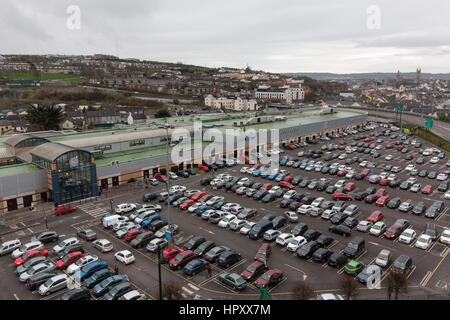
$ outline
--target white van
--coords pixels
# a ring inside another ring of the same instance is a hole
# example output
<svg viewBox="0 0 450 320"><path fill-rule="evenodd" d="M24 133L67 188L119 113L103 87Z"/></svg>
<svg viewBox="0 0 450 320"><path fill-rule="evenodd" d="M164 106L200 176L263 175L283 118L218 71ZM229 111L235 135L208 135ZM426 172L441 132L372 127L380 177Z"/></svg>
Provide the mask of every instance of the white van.
<svg viewBox="0 0 450 320"><path fill-rule="evenodd" d="M19 249L14 250L11 255L12 259L15 259L19 257L26 252L27 252L31 250L39 249L43 248L43 246L42 242L38 241L32 241L27 243L26 243L18 248Z"/></svg>
<svg viewBox="0 0 450 320"><path fill-rule="evenodd" d="M130 219L127 217L122 216L115 214L117 215L112 215L104 218L103 220L103 224L104 228L108 228L114 227L112 226L118 222L128 221Z"/></svg>
<svg viewBox="0 0 450 320"><path fill-rule="evenodd" d="M21 246L21 242L19 239L15 239L13 240L7 241L1 244L0 245L0 256L2 256L13 251Z"/></svg>
<svg viewBox="0 0 450 320"><path fill-rule="evenodd" d="M80 243L78 239L75 237L70 237L72 238L68 238L60 242L60 243L53 247L53 251L57 254L58 254L68 247L75 244L79 244Z"/></svg>

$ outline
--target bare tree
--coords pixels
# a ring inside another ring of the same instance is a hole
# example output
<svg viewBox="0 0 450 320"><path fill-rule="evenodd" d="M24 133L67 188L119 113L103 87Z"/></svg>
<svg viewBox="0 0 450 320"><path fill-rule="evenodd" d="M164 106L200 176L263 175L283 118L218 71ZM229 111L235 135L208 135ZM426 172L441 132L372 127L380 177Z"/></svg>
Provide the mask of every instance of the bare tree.
<svg viewBox="0 0 450 320"><path fill-rule="evenodd" d="M340 279L339 284L339 286L347 300L349 300L356 297L357 296L359 292L358 287L356 281L353 277L349 277L345 275Z"/></svg>
<svg viewBox="0 0 450 320"><path fill-rule="evenodd" d="M163 287L162 298L166 300L182 300L182 296L181 291L182 291L181 287L178 283L173 281L168 281L170 282L165 283Z"/></svg>
<svg viewBox="0 0 450 320"><path fill-rule="evenodd" d="M394 293L394 299L397 300L400 292L406 292L408 288L408 280L405 273L397 272L391 272L386 278L387 287L388 295L388 299L391 300L392 293Z"/></svg>
<svg viewBox="0 0 450 320"><path fill-rule="evenodd" d="M299 281L294 284L294 285L292 289L292 297L297 300L307 300L313 298L315 294L314 290L305 282L303 281Z"/></svg>

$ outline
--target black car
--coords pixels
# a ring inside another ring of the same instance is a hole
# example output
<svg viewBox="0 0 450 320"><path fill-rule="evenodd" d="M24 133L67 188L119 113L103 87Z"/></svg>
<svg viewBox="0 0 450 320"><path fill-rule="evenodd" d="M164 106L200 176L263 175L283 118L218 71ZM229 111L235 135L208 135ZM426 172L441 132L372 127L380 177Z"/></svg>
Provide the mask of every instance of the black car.
<svg viewBox="0 0 450 320"><path fill-rule="evenodd" d="M412 211L413 214L416 215L420 215L424 214L427 208L425 204L421 203L420 203L416 205L415 205Z"/></svg>
<svg viewBox="0 0 450 320"><path fill-rule="evenodd" d="M314 252L312 256L312 260L319 263L326 263L333 252L329 249L325 248L320 248L315 251Z"/></svg>
<svg viewBox="0 0 450 320"><path fill-rule="evenodd" d="M301 177L295 177L291 183L291 184L296 185L297 185L303 181L303 178Z"/></svg>
<svg viewBox="0 0 450 320"><path fill-rule="evenodd" d="M237 262L241 260L241 256L239 253L229 250L227 250L220 254L220 255L217 259L217 264L218 266L223 268L227 268Z"/></svg>
<svg viewBox="0 0 450 320"><path fill-rule="evenodd" d="M306 196L302 198L301 202L304 204L310 205L316 198L310 195L306 195Z"/></svg>
<svg viewBox="0 0 450 320"><path fill-rule="evenodd" d="M348 217L344 220L343 225L348 227L352 229L356 226L357 226L359 221L356 218L352 217Z"/></svg>
<svg viewBox="0 0 450 320"><path fill-rule="evenodd" d="M154 221L153 221L147 226L148 230L153 231L151 232L155 232L157 231L168 224L168 222L164 220L156 220Z"/></svg>
<svg viewBox="0 0 450 320"><path fill-rule="evenodd" d="M116 285L111 289L109 291L104 297L105 300L116 300L121 296L128 292L134 290L129 282L122 282Z"/></svg>
<svg viewBox="0 0 450 320"><path fill-rule="evenodd" d="M287 208L290 204L291 203L293 202L293 199L289 198L287 199L283 199L280 203L280 207L283 208Z"/></svg>
<svg viewBox="0 0 450 320"><path fill-rule="evenodd" d="M262 198L262 202L265 203L271 202L275 200L277 198L275 194L273 193L268 193Z"/></svg>
<svg viewBox="0 0 450 320"><path fill-rule="evenodd" d="M330 232L342 235L348 237L351 235L351 229L347 226L341 224L339 225L334 225L330 226L328 230Z"/></svg>
<svg viewBox="0 0 450 320"><path fill-rule="evenodd" d="M159 195L155 193L148 193L143 195L143 202L147 202L157 199Z"/></svg>
<svg viewBox="0 0 450 320"><path fill-rule="evenodd" d="M147 231L140 234L130 242L131 246L134 248L140 248L146 246L151 240L155 238L154 234L155 233L151 231Z"/></svg>
<svg viewBox="0 0 450 320"><path fill-rule="evenodd" d="M54 271L50 271L38 273L31 276L27 279L26 284L27 288L33 291L39 288L39 286L54 276L59 274L61 273L55 270Z"/></svg>
<svg viewBox="0 0 450 320"><path fill-rule="evenodd" d="M326 193L330 194L334 193L337 188L336 186L332 185L330 186L328 186L325 191Z"/></svg>
<svg viewBox="0 0 450 320"><path fill-rule="evenodd" d="M337 212L332 218L331 216L330 222L333 224L341 224L348 216L348 214L341 212Z"/></svg>
<svg viewBox="0 0 450 320"><path fill-rule="evenodd" d="M59 299L60 300L91 300L90 290L87 288L75 288L64 293Z"/></svg>
<svg viewBox="0 0 450 320"><path fill-rule="evenodd" d="M337 252L333 253L332 253L327 262L329 266L334 267L339 269L344 266L347 262L348 261L347 257L344 254Z"/></svg>
<svg viewBox="0 0 450 320"><path fill-rule="evenodd" d="M177 175L182 177L187 178L190 176L188 172L183 170L184 171L179 171L177 174Z"/></svg>
<svg viewBox="0 0 450 320"><path fill-rule="evenodd" d="M252 217L256 216L257 212L257 210L253 208L246 208L240 212L239 213L237 217L240 219L242 219L246 220Z"/></svg>
<svg viewBox="0 0 450 320"><path fill-rule="evenodd" d="M367 191L360 191L362 192L358 192L354 195L354 199L357 200L361 201L362 200L366 198L369 194Z"/></svg>
<svg viewBox="0 0 450 320"><path fill-rule="evenodd" d="M274 229L278 229L282 227L287 224L287 219L283 216L277 216L272 220L273 226Z"/></svg>
<svg viewBox="0 0 450 320"><path fill-rule="evenodd" d="M296 252L297 256L298 257L304 259L309 259L313 254L316 250L320 248L319 244L315 241L311 241L298 248Z"/></svg>
<svg viewBox="0 0 450 320"><path fill-rule="evenodd" d="M430 179L435 179L437 175L436 171L432 171L426 176Z"/></svg>
<svg viewBox="0 0 450 320"><path fill-rule="evenodd" d="M188 241L188 242L184 244L183 249L186 250L194 250L201 244L207 240L203 237L201 236L197 236L192 238Z"/></svg>
<svg viewBox="0 0 450 320"><path fill-rule="evenodd" d="M300 183L299 184L298 186L301 188L306 188L307 186L308 185L313 181L306 179L304 180Z"/></svg>
<svg viewBox="0 0 450 320"><path fill-rule="evenodd" d="M251 187L253 189L259 190L263 185L262 183L258 182L254 183Z"/></svg>
<svg viewBox="0 0 450 320"><path fill-rule="evenodd" d="M264 198L268 193L268 191L266 190L261 190L254 194L253 199L258 200L260 200Z"/></svg>
<svg viewBox="0 0 450 320"><path fill-rule="evenodd" d="M32 241L39 241L43 243L47 243L57 241L59 238L58 234L54 231L44 231L32 237Z"/></svg>
<svg viewBox="0 0 450 320"><path fill-rule="evenodd" d="M68 254L69 253L77 251L81 251L83 253L85 252L84 248L83 248L81 243L76 243L78 244L74 244L67 247L62 251L58 254L59 258L61 258Z"/></svg>
<svg viewBox="0 0 450 320"><path fill-rule="evenodd" d="M395 188L399 187L400 183L400 181L398 180L391 180L388 185L393 188Z"/></svg>
<svg viewBox="0 0 450 320"><path fill-rule="evenodd" d="M318 231L313 229L307 229L303 235L303 236L307 241L311 241L315 240L319 238L321 234L322 233Z"/></svg>
<svg viewBox="0 0 450 320"><path fill-rule="evenodd" d="M204 177L206 178L202 178L200 181L200 184L203 185L209 185L212 180L212 178L210 177Z"/></svg>
<svg viewBox="0 0 450 320"><path fill-rule="evenodd" d="M316 240L320 247L326 247L333 243L334 239L328 235L322 234Z"/></svg>
<svg viewBox="0 0 450 320"><path fill-rule="evenodd" d="M291 230L291 234L293 234L295 236L300 236L304 234L308 229L308 225L304 223L299 223Z"/></svg>
<svg viewBox="0 0 450 320"><path fill-rule="evenodd" d="M442 181L439 185L437 189L439 190L437 191L446 192L448 190L449 186L449 182L447 181Z"/></svg>
<svg viewBox="0 0 450 320"><path fill-rule="evenodd" d="M207 252L214 247L215 247L215 243L213 241L209 240L207 240L200 244L194 251L195 254L199 257L201 257Z"/></svg>
<svg viewBox="0 0 450 320"><path fill-rule="evenodd" d="M391 209L395 209L399 207L401 203L401 201L399 197L394 197L396 198L393 198L388 202L387 207Z"/></svg>

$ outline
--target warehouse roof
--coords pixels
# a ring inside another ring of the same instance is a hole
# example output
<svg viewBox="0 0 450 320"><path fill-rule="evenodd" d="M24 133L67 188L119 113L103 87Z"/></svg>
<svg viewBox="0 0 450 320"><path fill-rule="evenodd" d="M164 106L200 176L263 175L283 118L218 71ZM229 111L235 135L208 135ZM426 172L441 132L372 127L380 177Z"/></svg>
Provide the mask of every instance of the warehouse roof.
<svg viewBox="0 0 450 320"><path fill-rule="evenodd" d="M76 149L60 143L48 142L50 143L45 143L38 146L32 149L30 152L31 155L34 155L52 162L57 159L57 158L63 154L72 151L88 152L84 150L82 150Z"/></svg>

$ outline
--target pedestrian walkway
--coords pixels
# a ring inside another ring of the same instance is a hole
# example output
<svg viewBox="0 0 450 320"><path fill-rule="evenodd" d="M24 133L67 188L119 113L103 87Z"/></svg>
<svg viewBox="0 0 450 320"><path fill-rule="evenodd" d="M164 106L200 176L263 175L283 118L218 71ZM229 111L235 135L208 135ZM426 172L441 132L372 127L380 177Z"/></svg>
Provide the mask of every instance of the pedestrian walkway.
<svg viewBox="0 0 450 320"><path fill-rule="evenodd" d="M94 203L84 203L86 204L81 204L77 206L78 209L83 211L94 218L99 218L108 213L110 212L105 208L103 207L99 207L98 204Z"/></svg>

